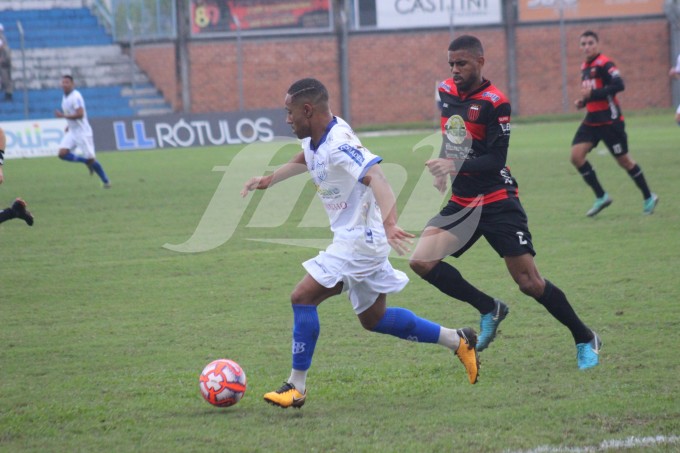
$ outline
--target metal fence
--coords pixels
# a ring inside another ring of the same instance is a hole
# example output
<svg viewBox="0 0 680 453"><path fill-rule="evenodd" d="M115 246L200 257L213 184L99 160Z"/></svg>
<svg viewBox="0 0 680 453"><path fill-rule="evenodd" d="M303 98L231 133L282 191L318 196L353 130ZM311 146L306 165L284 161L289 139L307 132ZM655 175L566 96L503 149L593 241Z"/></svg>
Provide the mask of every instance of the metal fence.
<svg viewBox="0 0 680 453"><path fill-rule="evenodd" d="M132 41L148 41L168 39L174 39L177 35L177 23L176 6L174 0L110 0L110 10L102 14L108 17L113 38L117 42L128 43ZM102 5L105 11L107 5ZM101 4L101 0L94 2Z"/></svg>

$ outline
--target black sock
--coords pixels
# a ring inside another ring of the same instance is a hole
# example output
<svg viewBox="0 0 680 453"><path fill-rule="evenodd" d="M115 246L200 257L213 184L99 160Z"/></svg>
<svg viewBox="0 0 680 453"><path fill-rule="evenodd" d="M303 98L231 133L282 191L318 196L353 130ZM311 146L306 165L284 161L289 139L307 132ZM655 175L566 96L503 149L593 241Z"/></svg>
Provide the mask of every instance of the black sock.
<svg viewBox="0 0 680 453"><path fill-rule="evenodd" d="M436 287L442 292L449 296L468 303L474 307L482 314L486 314L492 312L495 306L494 299L479 290L466 281L462 276L459 271L449 264L440 261L423 279Z"/></svg>
<svg viewBox="0 0 680 453"><path fill-rule="evenodd" d="M591 187L595 194L598 199L604 196L605 192L601 186L598 179L595 171L592 167L588 161L586 161L585 164L577 169L587 184Z"/></svg>
<svg viewBox="0 0 680 453"><path fill-rule="evenodd" d="M636 164L631 170L628 170L628 173L642 193L645 200L652 196L649 188L647 184L643 173L640 167Z"/></svg>
<svg viewBox="0 0 680 453"><path fill-rule="evenodd" d="M0 212L0 223L7 221L16 217L16 215L13 210L9 207Z"/></svg>
<svg viewBox="0 0 680 453"><path fill-rule="evenodd" d="M577 344L589 342L593 336L592 332L578 317L568 301L564 293L557 287L547 280L545 280L546 284L543 295L535 299L546 308L552 316L568 328L571 332Z"/></svg>

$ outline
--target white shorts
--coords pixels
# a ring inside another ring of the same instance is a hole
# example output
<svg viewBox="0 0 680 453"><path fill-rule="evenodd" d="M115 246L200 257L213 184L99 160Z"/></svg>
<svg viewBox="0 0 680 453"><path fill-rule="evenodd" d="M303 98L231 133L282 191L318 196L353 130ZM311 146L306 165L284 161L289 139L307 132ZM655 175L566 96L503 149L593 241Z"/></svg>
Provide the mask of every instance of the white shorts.
<svg viewBox="0 0 680 453"><path fill-rule="evenodd" d="M387 257L347 256L339 252L332 243L325 251L321 251L316 257L304 262L303 266L306 270L318 283L327 288L333 288L339 281L343 283L343 292L348 291L348 297L357 316L372 306L380 294L387 294L399 292L405 287L408 282L407 274L393 268Z"/></svg>
<svg viewBox="0 0 680 453"><path fill-rule="evenodd" d="M95 159L95 149L92 135L76 135L69 131L63 136L59 146L60 149L67 149L72 152L77 148L83 156L88 159Z"/></svg>
<svg viewBox="0 0 680 453"><path fill-rule="evenodd" d="M675 113L680 115L680 104L679 104L676 111L677 112Z"/></svg>

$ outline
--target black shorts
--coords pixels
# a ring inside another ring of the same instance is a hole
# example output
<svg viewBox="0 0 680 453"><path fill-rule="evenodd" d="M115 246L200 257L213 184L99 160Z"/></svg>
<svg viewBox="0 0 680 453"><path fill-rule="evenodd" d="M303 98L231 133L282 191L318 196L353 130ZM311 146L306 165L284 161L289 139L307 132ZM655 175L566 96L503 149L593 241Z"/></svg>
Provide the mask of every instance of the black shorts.
<svg viewBox="0 0 680 453"><path fill-rule="evenodd" d="M572 146L581 143L588 142L592 143L594 148L602 140L613 156L618 157L628 153L628 148L627 135L625 131L625 124L622 120L608 125L596 126L587 125L582 123L576 133L572 142Z"/></svg>
<svg viewBox="0 0 680 453"><path fill-rule="evenodd" d="M446 230L456 235L460 239L470 236L464 243L459 246L457 251L450 255L458 258L469 249L482 235L500 257L511 256L520 256L528 253L535 256L531 235L528 228L528 222L526 214L518 198L512 197L510 198L479 206L478 208L468 208L451 201L434 217L428 222L427 226L432 226ZM482 209L477 221L476 209Z"/></svg>

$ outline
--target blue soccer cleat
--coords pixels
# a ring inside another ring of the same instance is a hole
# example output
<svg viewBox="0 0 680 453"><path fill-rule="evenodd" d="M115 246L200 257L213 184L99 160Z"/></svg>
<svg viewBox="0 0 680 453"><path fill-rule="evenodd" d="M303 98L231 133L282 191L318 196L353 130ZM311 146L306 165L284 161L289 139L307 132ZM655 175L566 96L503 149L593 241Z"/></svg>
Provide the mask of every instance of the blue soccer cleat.
<svg viewBox="0 0 680 453"><path fill-rule="evenodd" d="M659 199L658 196L654 193L652 193L650 197L645 200L644 201L643 210L643 214L648 215L652 215L657 204Z"/></svg>
<svg viewBox="0 0 680 453"><path fill-rule="evenodd" d="M593 205L589 211L585 214L589 217L593 217L610 205L613 201L611 197L610 198L607 192L601 197L596 199Z"/></svg>
<svg viewBox="0 0 680 453"><path fill-rule="evenodd" d="M480 326L480 334L477 343L477 351L480 352L487 348L494 339L496 335L498 326L505 318L509 312L509 308L502 301L495 299L494 301L495 305L493 311L487 314L481 315Z"/></svg>
<svg viewBox="0 0 680 453"><path fill-rule="evenodd" d="M584 370L597 366L599 362L599 352L602 346L602 342L598 335L593 331L594 338L588 343L581 343L576 345L577 351L577 361L579 369Z"/></svg>

